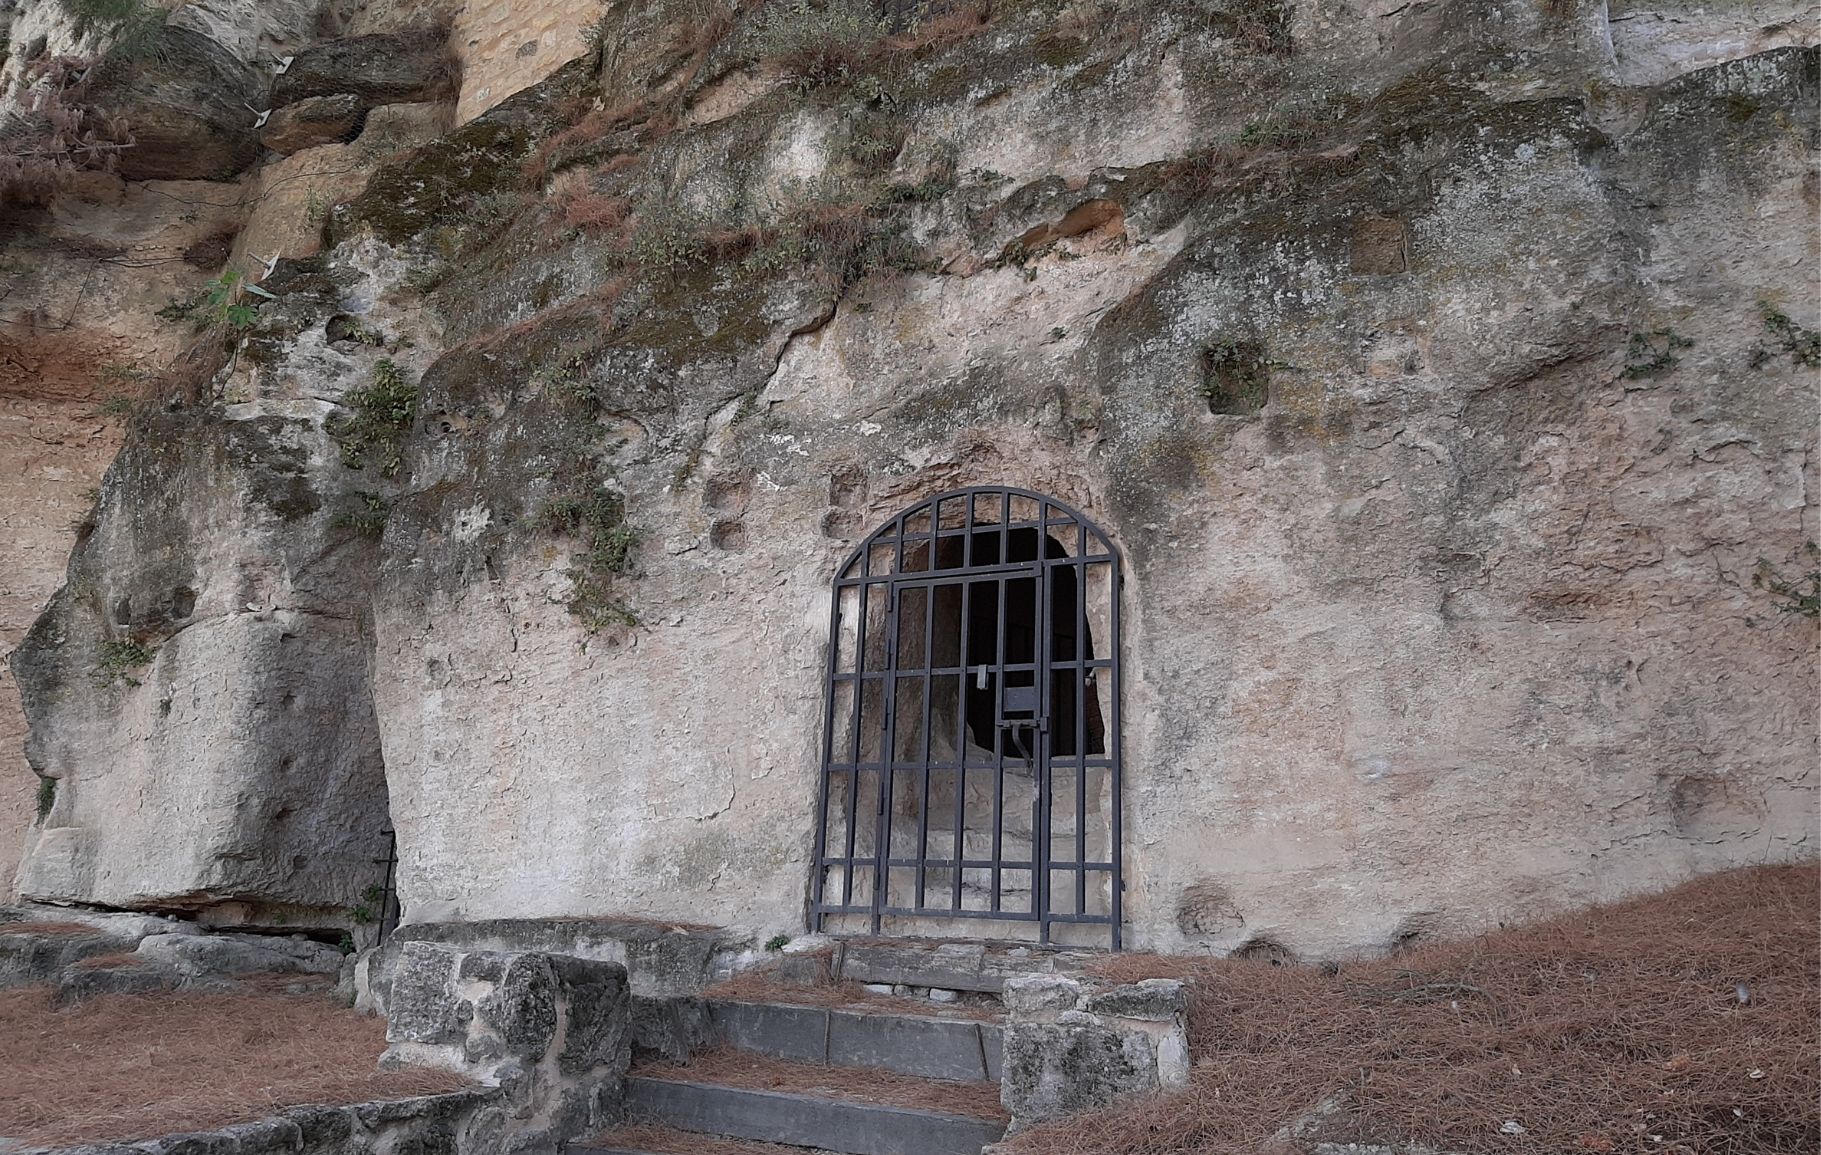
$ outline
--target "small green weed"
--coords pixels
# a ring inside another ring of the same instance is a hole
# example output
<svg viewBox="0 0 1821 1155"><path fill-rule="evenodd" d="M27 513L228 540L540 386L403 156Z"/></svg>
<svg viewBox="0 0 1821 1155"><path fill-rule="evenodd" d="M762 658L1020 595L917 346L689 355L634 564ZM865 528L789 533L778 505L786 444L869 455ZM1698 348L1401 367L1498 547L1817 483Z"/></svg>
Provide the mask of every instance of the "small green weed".
<svg viewBox="0 0 1821 1155"><path fill-rule="evenodd" d="M57 780L49 777L41 777L38 783L36 799L36 809L38 821L43 822L49 815L54 806L57 793Z"/></svg>
<svg viewBox="0 0 1821 1155"><path fill-rule="evenodd" d="M376 540L382 536L390 513L389 505L379 494L360 492L354 495L355 503L337 518L335 524L364 538Z"/></svg>
<svg viewBox="0 0 1821 1155"><path fill-rule="evenodd" d="M779 934L768 940L765 944L764 949L770 952L780 952L791 940L791 935Z"/></svg>
<svg viewBox="0 0 1821 1155"><path fill-rule="evenodd" d="M1753 586L1765 590L1778 600L1778 608L1781 612L1794 614L1811 619L1821 618L1821 546L1809 541L1803 549L1813 568L1791 580L1783 577L1767 559L1760 558L1752 580Z"/></svg>
<svg viewBox="0 0 1821 1155"><path fill-rule="evenodd" d="M1627 362L1620 376L1625 379L1639 379L1659 376L1675 368L1681 362L1677 352L1692 347L1695 343L1667 328L1659 328L1646 332L1633 332L1627 345Z"/></svg>
<svg viewBox="0 0 1821 1155"><path fill-rule="evenodd" d="M1222 415L1249 415L1258 413L1267 403L1270 365L1260 344L1255 341L1224 338L1204 349L1201 391L1210 413Z"/></svg>
<svg viewBox="0 0 1821 1155"><path fill-rule="evenodd" d="M1760 307L1766 332L1797 365L1810 368L1821 367L1821 332L1805 328L1767 301L1760 301Z"/></svg>
<svg viewBox="0 0 1821 1155"><path fill-rule="evenodd" d="M155 657L156 649L131 639L105 641L100 647L96 664L91 671L91 677L101 686L112 686L117 680L131 687L139 687L142 683L132 676L131 672L149 665Z"/></svg>
<svg viewBox="0 0 1821 1155"><path fill-rule="evenodd" d="M559 489L547 500L536 518L539 529L581 538L582 548L571 555L571 589L565 605L591 635L613 625L636 626L638 620L615 589L615 578L630 576L636 569L636 553L644 533L626 522L624 498L592 478L582 462L573 462L559 473Z"/></svg>
<svg viewBox="0 0 1821 1155"><path fill-rule="evenodd" d="M353 469L364 469L370 461L378 461L380 476L393 477L402 466L404 442L416 412L418 387L407 382L394 361L382 360L376 366L371 386L348 391L342 404L352 412L348 416L332 418L326 426L327 432L341 444L343 465Z"/></svg>
<svg viewBox="0 0 1821 1155"><path fill-rule="evenodd" d="M795 77L800 88L805 91L852 81L890 31L887 23L874 5L864 0L772 0L761 13L755 25L753 45L760 58L776 60Z"/></svg>

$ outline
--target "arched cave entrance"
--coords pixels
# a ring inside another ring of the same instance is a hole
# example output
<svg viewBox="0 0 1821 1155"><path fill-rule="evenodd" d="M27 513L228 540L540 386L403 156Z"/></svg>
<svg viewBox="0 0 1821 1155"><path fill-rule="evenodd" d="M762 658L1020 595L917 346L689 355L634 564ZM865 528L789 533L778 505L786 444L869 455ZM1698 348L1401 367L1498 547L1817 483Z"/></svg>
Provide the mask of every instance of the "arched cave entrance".
<svg viewBox="0 0 1821 1155"><path fill-rule="evenodd" d="M1119 709L1119 554L1104 532L1072 508L1037 493L1002 487L976 487L933 496L895 516L860 545L835 577L811 914L814 929L838 932L970 934L1080 945L1108 934L1117 950L1122 917Z"/></svg>

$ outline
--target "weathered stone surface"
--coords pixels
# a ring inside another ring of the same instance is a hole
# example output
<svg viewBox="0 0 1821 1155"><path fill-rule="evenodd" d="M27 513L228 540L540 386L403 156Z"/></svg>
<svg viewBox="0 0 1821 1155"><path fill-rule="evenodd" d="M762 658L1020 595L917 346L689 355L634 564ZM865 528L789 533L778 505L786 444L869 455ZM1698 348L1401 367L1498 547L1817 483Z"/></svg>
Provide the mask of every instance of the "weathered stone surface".
<svg viewBox="0 0 1821 1155"><path fill-rule="evenodd" d="M287 155L318 146L349 141L361 131L368 105L358 96L350 92L307 98L274 111L260 134L261 143L268 149Z"/></svg>
<svg viewBox="0 0 1821 1155"><path fill-rule="evenodd" d="M338 974L343 958L341 950L297 936L277 936L232 934L178 935L167 934L149 937L141 941L136 951L150 961L189 977L241 975L259 973Z"/></svg>
<svg viewBox="0 0 1821 1155"><path fill-rule="evenodd" d="M291 66L274 80L270 96L272 108L281 108L315 97L352 94L368 106L430 100L452 95L454 75L447 50L446 29L425 27L401 32L369 34L318 43L295 54Z"/></svg>
<svg viewBox="0 0 1821 1155"><path fill-rule="evenodd" d="M449 1043L457 1040L463 1025L459 1017L454 981L459 959L455 952L428 944L410 943L399 952L392 976L387 1011L387 1037L389 1041L431 1044Z"/></svg>
<svg viewBox="0 0 1821 1155"><path fill-rule="evenodd" d="M1123 1096L1186 1086L1189 1074L1186 991L1181 981L1154 979L1121 986L1051 974L1010 979L1004 992L1008 1018L997 1038L992 1064L999 1069L1003 1103L1012 1114L1014 1129L1109 1105Z"/></svg>
<svg viewBox="0 0 1821 1155"><path fill-rule="evenodd" d="M119 155L119 175L131 180L232 180L259 156L259 141L250 107L259 108L264 100L264 78L256 67L209 36L180 24L166 23L156 34L156 44L146 53L111 56L98 68L88 98L97 108L131 126L134 144Z"/></svg>
<svg viewBox="0 0 1821 1155"><path fill-rule="evenodd" d="M390 1046L381 1059L382 1066L426 1065L457 1071L498 1089L501 1108L510 1118L494 1114L473 1124L477 1134L511 1137L511 1149L546 1147L603 1125L620 1111L622 1083L631 1055L630 999L625 970L619 964L538 953L468 953L440 944L408 942L396 961L387 1036Z"/></svg>
<svg viewBox="0 0 1821 1155"><path fill-rule="evenodd" d="M703 999L684 997L652 997L633 995L630 1002L629 1027L634 1055L656 1055L673 1062L684 1062L696 1050L710 1043L716 1032L709 1005Z"/></svg>
<svg viewBox="0 0 1821 1155"><path fill-rule="evenodd" d="M67 968L85 958L132 951L137 940L95 931L73 934L47 934L7 929L6 924L0 924L0 988L40 984L52 981Z"/></svg>
<svg viewBox="0 0 1821 1155"><path fill-rule="evenodd" d="M558 206L518 196L527 155L579 90L584 68L390 167L330 222L337 312L412 337L421 411L376 552L302 550L342 605L372 607L371 633L339 632L309 663L370 670L409 918L426 922L625 911L785 933L799 928L819 767L828 575L861 536L911 501L955 484L1019 482L1086 509L1124 550L1127 944L1165 949L1285 951L1307 959L1387 947L1416 919L1444 934L1655 886L1697 871L1812 852L1814 629L1749 582L1760 556L1787 568L1814 531L1813 376L1766 333L1762 300L1810 328L1816 55L1809 49L1671 45L1628 73L1629 15L1466 3L1388 13L1299 12L1291 56L1258 58L1168 12L1132 41L1060 38L1036 9L1006 11L991 35L915 60L895 97L906 135L889 175L920 270L831 289L807 268L752 272L702 259L654 272L597 235L538 239ZM850 108L778 92L663 137L599 189L642 203L664 190L707 223L785 201L808 180L873 181L850 155ZM613 588L639 623L586 635L566 611L573 545L543 529L546 505L579 469L622 498L641 544ZM230 496L187 529L220 588L253 571L235 509L261 524L270 471L242 457L213 472L194 463L102 504L100 540L168 517L158 495L184 485ZM262 341L257 405L321 422L351 365L312 327ZM118 884L116 826L75 802L29 852L27 874L73 896ZM102 781L139 757L84 728L106 712L74 698L33 726L82 750L52 769L75 798L130 794ZM302 743L251 715L230 729L253 754L177 776L240 797L265 797L271 755ZM170 543L78 563L43 631L91 647L113 634L81 589ZM243 418L226 405L195 431L149 426L135 440L206 446ZM296 478L311 493L345 495L340 467L322 442ZM1210 368L1236 348L1259 377L1239 405ZM150 701L131 715L154 744L170 740ZM946 156L956 187L928 195L918 183Z"/></svg>

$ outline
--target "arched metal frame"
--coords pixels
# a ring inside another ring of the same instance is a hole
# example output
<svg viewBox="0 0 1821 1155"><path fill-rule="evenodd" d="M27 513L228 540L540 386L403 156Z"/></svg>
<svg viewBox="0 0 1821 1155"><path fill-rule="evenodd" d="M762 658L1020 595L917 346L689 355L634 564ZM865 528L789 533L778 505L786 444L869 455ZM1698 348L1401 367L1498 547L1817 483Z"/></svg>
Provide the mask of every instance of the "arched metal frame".
<svg viewBox="0 0 1821 1155"><path fill-rule="evenodd" d="M1121 948L1123 918L1120 633L1121 556L1109 537L1076 509L1045 495L1010 487L971 487L938 494L906 508L867 538L837 571L832 598L811 915L812 930L862 919L877 936L888 919L964 919L1037 923L1038 942L1051 943L1056 924L1105 924L1114 950Z"/></svg>

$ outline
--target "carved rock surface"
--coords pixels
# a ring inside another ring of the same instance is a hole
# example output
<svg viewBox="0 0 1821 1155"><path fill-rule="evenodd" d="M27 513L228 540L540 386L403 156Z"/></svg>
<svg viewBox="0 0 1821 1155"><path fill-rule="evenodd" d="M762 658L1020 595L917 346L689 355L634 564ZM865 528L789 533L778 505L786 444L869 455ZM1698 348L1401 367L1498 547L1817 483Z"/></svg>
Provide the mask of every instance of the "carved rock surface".
<svg viewBox="0 0 1821 1155"><path fill-rule="evenodd" d="M310 97L276 110L261 132L260 141L271 150L288 155L305 149L349 140L359 132L367 107L360 97L350 92L326 96Z"/></svg>
<svg viewBox="0 0 1821 1155"><path fill-rule="evenodd" d="M1262 54L1172 9L1131 36L1063 35L1037 7L1006 6L989 32L906 60L888 102L716 81L744 60L737 37L682 80L672 6L615 6L609 81L715 106L667 135L616 127L524 191L531 154L595 93L578 65L385 168L330 217L315 306L256 331L195 407L136 428L60 597L16 656L38 770L61 784L23 873L31 893L150 906L255 894L263 901L353 901L385 820L396 826L406 918L421 923L638 915L783 933L800 928L820 777L830 575L860 538L914 500L960 484L1021 484L1083 508L1123 550L1128 945L1320 958L1388 947L1414 925L1451 933L1658 886L1702 870L1813 853L1815 627L1751 584L1760 557L1790 572L1816 530L1815 375L1794 338L1813 330L1817 56L1805 24L1734 39L1735 13L1695 52L1689 19L1650 43L1631 15L1467 0L1383 14L1296 7L1291 55ZM775 227L811 195L854 196L841 219L891 222L848 267L814 269L784 242L731 259L709 240L756 212ZM385 356L417 390L394 477L349 466L326 431ZM561 528L578 479L627 539L591 635L569 611L587 551ZM565 223L595 195L634 206L628 239ZM92 675L128 640L157 652L103 689ZM344 528L363 492L384 508L377 539Z"/></svg>
<svg viewBox="0 0 1821 1155"><path fill-rule="evenodd" d="M298 52L287 70L274 80L270 102L275 109L306 99L345 93L355 95L369 106L431 100L449 94L454 79L442 32L429 28L397 33L378 33L323 42Z"/></svg>
<svg viewBox="0 0 1821 1155"><path fill-rule="evenodd" d="M110 57L99 66L88 99L95 107L129 124L135 144L119 154L118 172L128 180L231 180L255 161L260 152L254 112L264 101L265 77L259 69L203 33L169 23L158 31L154 45L143 54Z"/></svg>

